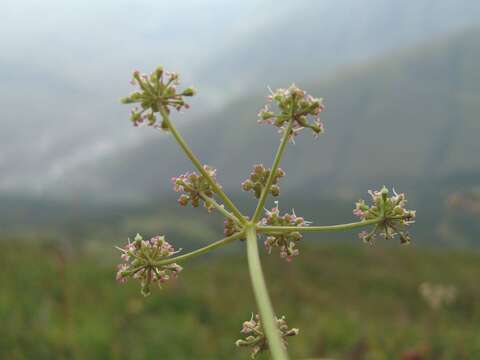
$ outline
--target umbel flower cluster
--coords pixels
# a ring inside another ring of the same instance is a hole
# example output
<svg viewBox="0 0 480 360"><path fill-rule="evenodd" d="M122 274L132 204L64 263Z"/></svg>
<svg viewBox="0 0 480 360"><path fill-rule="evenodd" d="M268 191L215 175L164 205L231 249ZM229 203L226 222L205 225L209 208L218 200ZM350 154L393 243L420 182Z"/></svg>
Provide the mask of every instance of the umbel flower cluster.
<svg viewBox="0 0 480 360"><path fill-rule="evenodd" d="M320 119L320 113L324 110L323 99L319 98L315 98L305 92L293 84L287 89L278 89L268 97L269 103L258 113L259 119L259 123L270 124L278 127L281 132L288 131L290 137L292 138L298 134L302 129L307 128L311 129L316 137L324 131L324 126ZM271 108L272 103L278 107L279 112L274 112ZM313 121L309 121L309 118L313 118ZM293 121L290 125L291 118Z"/></svg>
<svg viewBox="0 0 480 360"><path fill-rule="evenodd" d="M140 234L137 234L133 242L129 242L124 248L118 248L122 253L121 257L124 262L118 266L116 278L120 283L125 283L129 278L138 279L141 284L141 293L145 296L149 295L151 284L157 284L161 289L161 285L171 279L176 277L182 271L182 267L175 263L165 265L161 265L161 261L174 255L176 252L172 245L167 242L164 236L156 236L148 240L144 240Z"/></svg>
<svg viewBox="0 0 480 360"><path fill-rule="evenodd" d="M266 249L269 255L274 247L279 248L280 253L280 257L285 259L290 262L293 258L295 256L299 255L299 251L297 247L297 242L303 238L302 234L298 231L291 231L287 232L271 233L268 234L264 243ZM263 225L283 227L287 226L300 227L308 226L311 223L303 219L305 218L296 216L295 212L292 209L292 214L286 213L282 216L280 214L278 203L277 201L275 206L270 211L266 210L265 216L261 221L262 226Z"/></svg>
<svg viewBox="0 0 480 360"><path fill-rule="evenodd" d="M208 199L212 198L215 191L210 183L204 175L193 172L188 172L177 177L171 179L175 192L183 192L178 199L178 203L182 206L187 206L189 202L194 207L198 207L203 199L205 208L210 212L213 210L214 206ZM203 169L210 177L216 181L216 169L204 164Z"/></svg>
<svg viewBox="0 0 480 360"><path fill-rule="evenodd" d="M270 169L266 169L262 164L255 164L249 177L241 184L243 191L252 191L256 199L260 198L260 197L270 175ZM275 197L280 195L280 188L278 184L279 179L285 176L285 172L280 168L278 168L273 176L272 184L269 190L270 194Z"/></svg>
<svg viewBox="0 0 480 360"><path fill-rule="evenodd" d="M224 217L223 230L225 237L186 254L174 256L177 252L162 234L145 241L140 235L120 249L122 261L117 270L117 280L123 284L130 278L140 281L142 295L150 295L151 283L161 285L177 276L182 269L179 263L239 240L244 240L250 276L259 314L244 323L242 329L245 338L237 341L237 346L252 348L251 358L268 349L274 360L288 360L287 338L298 334L298 329L289 329L283 316L277 317L272 307L262 269L258 246L258 238L262 236L266 252L270 254L274 248L278 248L280 257L289 261L299 255L298 243L303 237L304 232L330 232L372 227L371 231L362 231L359 236L368 243L379 234L387 239L398 235L403 243L410 243L410 237L406 230L407 226L414 222L416 212L405 209L406 199L404 194L390 193L385 187L378 191L369 191L372 198L371 204L361 200L356 203L354 214L361 219L357 222L333 225L313 226L294 212L281 215L277 201L268 211L268 197L280 195L279 180L286 175L280 166L286 146L304 129L310 129L316 137L325 131L319 115L324 110L323 99L313 97L294 85L274 91L268 96L268 104L258 113L259 123L272 125L280 130L281 139L270 169L258 163L240 187L245 191L252 192L258 201L254 213L249 216L243 214L224 191L216 178L216 170L202 163L192 151L170 118L172 109L180 110L190 108L184 99L196 93L191 87L178 92L179 78L177 74L166 72L160 67L148 76L134 71L132 83L138 89L121 101L127 104L137 104L130 116L135 127L142 124L169 131L196 169L172 179L173 189L180 194L178 201L181 206L191 205L196 208L202 204L210 212L217 211Z"/></svg>
<svg viewBox="0 0 480 360"><path fill-rule="evenodd" d="M176 91L179 84L179 74L166 72L162 67L158 67L154 72L149 75L140 73L139 71L134 71L131 84L139 87L139 90L122 99L122 103L127 104L137 103L141 106L133 108L131 112L131 120L135 126L145 123L151 126L159 127L164 130L168 130L167 124L163 121L157 126L157 115L163 109L168 112L170 108L174 108L178 111L184 108L188 110L189 106L183 98L194 96L196 91L190 87L180 92Z"/></svg>
<svg viewBox="0 0 480 360"><path fill-rule="evenodd" d="M251 347L251 359L256 359L260 353L268 349L268 343L261 321L260 317L257 313L254 317L253 313L250 320L243 323L241 331L240 331L245 337L236 341L236 346L241 347ZM283 345L287 347L287 338L294 336L299 334L299 329L295 328L289 328L284 316L280 318L275 318L276 324L282 340Z"/></svg>
<svg viewBox="0 0 480 360"><path fill-rule="evenodd" d="M372 231L362 231L358 236L364 241L369 243L379 234L386 239L390 239L398 235L402 244L410 243L411 239L405 228L409 225L413 223L416 215L415 211L405 209L406 199L404 193L398 194L393 190L394 195L389 197L389 191L385 186L379 191L369 191L372 201L372 205L368 205L364 200L359 200L353 212L357 216L364 220L378 219L380 216L383 220L375 225Z"/></svg>

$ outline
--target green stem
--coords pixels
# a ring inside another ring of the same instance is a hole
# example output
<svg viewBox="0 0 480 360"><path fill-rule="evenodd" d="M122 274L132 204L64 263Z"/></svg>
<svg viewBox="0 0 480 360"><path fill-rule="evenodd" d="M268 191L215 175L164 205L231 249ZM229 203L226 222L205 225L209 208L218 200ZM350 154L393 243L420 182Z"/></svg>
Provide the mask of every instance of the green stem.
<svg viewBox="0 0 480 360"><path fill-rule="evenodd" d="M269 176L263 189L255 211L251 221L255 224L258 220L264 207L267 197L271 187L277 170L280 164L281 159L285 148L288 141L293 124L293 116L289 121L287 128L284 133L276 153L270 172Z"/></svg>
<svg viewBox="0 0 480 360"><path fill-rule="evenodd" d="M358 222L342 224L337 225L317 226L303 226L299 227L295 226L256 226L257 232L268 233L275 232L282 233L294 231L305 232L326 232L343 231L357 228L375 224L382 222L385 219L379 218L378 219L366 220Z"/></svg>
<svg viewBox="0 0 480 360"><path fill-rule="evenodd" d="M263 326L268 342L271 353L274 360L288 360L288 355L282 342L276 322L275 316L268 293L260 261L258 249L256 232L254 226L250 226L246 228L247 244L247 252L249 268L254 293Z"/></svg>
<svg viewBox="0 0 480 360"><path fill-rule="evenodd" d="M167 112L164 106L160 106L159 109L161 115L166 124L176 140L186 155L191 161L200 173L205 177L212 187L214 191L230 209L235 215L242 224L246 223L244 217L225 193L212 177L206 172L201 163L188 146L183 138L170 120Z"/></svg>
<svg viewBox="0 0 480 360"><path fill-rule="evenodd" d="M168 265L172 263L176 263L184 261L189 259L206 253L219 247L224 246L238 239L243 237L245 235L243 231L238 233L237 233L230 236L217 241L206 246L186 254L160 261L152 263L153 265L160 266Z"/></svg>
<svg viewBox="0 0 480 360"><path fill-rule="evenodd" d="M229 218L235 222L238 223L239 221L235 216L226 210L224 206L217 203L214 199L207 196L202 192L199 192L200 197L207 203L212 205L213 206L226 217Z"/></svg>

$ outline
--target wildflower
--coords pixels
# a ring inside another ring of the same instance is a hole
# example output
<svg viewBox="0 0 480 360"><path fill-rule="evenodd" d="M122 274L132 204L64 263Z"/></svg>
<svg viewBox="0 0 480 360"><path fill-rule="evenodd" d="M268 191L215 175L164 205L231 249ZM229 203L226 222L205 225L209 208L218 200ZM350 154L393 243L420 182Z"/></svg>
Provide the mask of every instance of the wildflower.
<svg viewBox="0 0 480 360"><path fill-rule="evenodd" d="M243 322L242 328L240 332L245 335L245 339L240 339L235 342L237 347L251 347L252 349L250 359L256 359L259 354L269 348L267 339L265 335L259 315L254 315L252 314L251 320ZM289 329L284 316L280 318L275 318L276 323L284 346L288 346L287 339L289 337L299 335L299 329L295 328Z"/></svg>
<svg viewBox="0 0 480 360"><path fill-rule="evenodd" d="M203 199L205 209L206 208L210 213L214 207L208 200L208 198L212 198L214 194L214 191L207 178L200 174L200 175L195 172L188 172L177 177L173 177L171 180L173 185L174 191L179 192L184 192L179 197L178 201L181 206L186 206L189 202L194 207L198 207ZM217 170L207 165L203 165L205 170L214 180L216 175L216 171Z"/></svg>
<svg viewBox="0 0 480 360"><path fill-rule="evenodd" d="M368 205L364 200L359 200L356 205L353 211L354 215L359 217L363 220L383 219L376 225L371 232L363 231L358 236L364 241L369 243L375 238L378 233L386 239L392 238L397 235L399 236L402 244L410 243L411 239L405 228L412 223L413 223L417 212L405 209L406 202L405 194L402 193L398 194L393 189L393 196L388 197L389 191L385 186L379 191L369 191L372 201L372 205Z"/></svg>
<svg viewBox="0 0 480 360"><path fill-rule="evenodd" d="M171 279L177 277L178 273L182 271L182 267L175 263L164 265L157 265L160 261L170 257L178 252L166 241L164 236L156 236L148 240L144 240L140 234L137 234L133 242L130 242L122 248L118 248L122 253L121 257L124 262L119 265L116 276L117 281L124 284L129 278L138 279L141 284L141 294L147 297L150 293L150 287L152 283L156 283L161 289L161 285Z"/></svg>
<svg viewBox="0 0 480 360"><path fill-rule="evenodd" d="M294 256L299 256L299 251L296 243L302 239L303 237L301 233L297 231L292 231L288 232L269 233L264 242L264 245L269 254L270 254L273 247L278 247L280 251L280 257L285 259L290 262ZM276 206L269 211L266 209L266 216L261 221L261 225L276 226L295 226L297 227L308 226L311 222L305 221L303 217L298 217L292 209L292 214L285 213L282 217L280 214L278 206L278 202L276 202Z"/></svg>
<svg viewBox="0 0 480 360"><path fill-rule="evenodd" d="M191 87L180 92L176 91L179 84L179 78L178 74L164 71L162 67L158 67L151 75L142 74L138 71L134 71L131 84L140 88L128 96L121 99L121 103L128 104L138 103L140 107L136 107L131 110L131 120L135 126L145 123L150 126L153 126L164 130L168 130L168 126L163 119L158 126L157 121L157 116L162 106L168 114L172 107L178 111L182 109L188 109L189 105L185 101L184 97L190 97L195 95L195 90Z"/></svg>
<svg viewBox="0 0 480 360"><path fill-rule="evenodd" d="M279 114L272 111L269 104L259 111L258 115L259 119L258 122L262 124L270 124L276 126L280 132L286 131L290 120L293 121L291 130L289 136L291 140L304 128L308 128L312 130L316 138L324 131L324 126L320 119L320 113L324 110L323 99L319 98L315 98L305 92L293 84L287 89L278 89L268 97L269 103L275 103L279 110ZM309 121L309 118L313 118L313 121Z"/></svg>
<svg viewBox="0 0 480 360"><path fill-rule="evenodd" d="M456 287L452 285L436 284L432 284L428 282L425 282L419 285L419 292L422 297L433 310L438 310L447 305L454 303L457 297L457 291Z"/></svg>
<svg viewBox="0 0 480 360"><path fill-rule="evenodd" d="M267 180L270 175L271 169L267 169L261 164L255 164L249 177L241 184L243 191L252 191L257 199L260 198L262 192L265 186L266 186ZM278 168L273 178L272 185L268 191L275 197L280 194L280 188L278 184L279 179L285 176L285 172L280 168Z"/></svg>

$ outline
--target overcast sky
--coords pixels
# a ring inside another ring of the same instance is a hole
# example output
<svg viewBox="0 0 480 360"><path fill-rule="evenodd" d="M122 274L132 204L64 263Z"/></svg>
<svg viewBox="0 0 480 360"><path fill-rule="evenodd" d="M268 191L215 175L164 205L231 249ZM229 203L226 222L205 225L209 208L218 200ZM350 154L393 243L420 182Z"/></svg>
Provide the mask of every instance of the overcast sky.
<svg viewBox="0 0 480 360"><path fill-rule="evenodd" d="M185 83L194 82L196 69L238 39L255 30L255 26L263 26L282 11L282 6L273 7L274 1L258 1L227 2L219 0L201 1L186 1L108 0L96 1L74 0L3 0L0 15L0 104L1 108L0 157L0 190L17 189L23 185L40 190L65 172L92 158L113 152L116 147L140 140L145 133L131 131L126 109L118 105L118 98L131 91L128 81L133 68L148 72L161 63L168 69L181 73ZM194 84L202 89L201 79ZM203 103L208 103L208 97L204 96Z"/></svg>
<svg viewBox="0 0 480 360"><path fill-rule="evenodd" d="M39 192L83 164L112 154L120 146L135 146L147 135L147 130L132 131L127 109L117 102L120 97L131 91L128 81L132 70L150 71L160 64L182 74L184 85L194 84L200 91L193 103L195 114L221 107L238 84L247 84L248 76L259 76L270 68L270 63L284 63L274 71L287 73L293 63L298 68L315 65L328 57L332 63L354 62L356 53L375 55L385 48L395 48L397 41L414 39L423 33L449 29L444 23L458 26L478 22L478 2L471 0L423 0L406 4L388 0L370 0L363 2L352 0L295 1L247 0L236 2L217 0L200 1L106 0L2 0L0 17L0 192L27 189ZM293 43L301 52L308 44L308 54L284 51L281 40L296 33ZM374 36L389 29L391 34L380 41ZM397 37L395 25L402 29Z"/></svg>

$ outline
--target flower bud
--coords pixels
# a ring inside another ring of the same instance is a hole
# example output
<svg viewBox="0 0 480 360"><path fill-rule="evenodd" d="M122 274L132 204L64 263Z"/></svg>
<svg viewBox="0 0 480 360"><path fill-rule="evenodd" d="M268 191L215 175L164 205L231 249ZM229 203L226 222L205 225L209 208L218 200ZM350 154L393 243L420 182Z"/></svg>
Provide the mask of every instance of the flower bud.
<svg viewBox="0 0 480 360"><path fill-rule="evenodd" d="M252 191L256 199L260 198L263 191L267 183L271 170L266 168L261 164L254 165L249 177L242 184L242 190L247 191ZM280 193L280 188L278 184L278 180L286 174L282 169L278 168L272 180L272 184L269 191L273 196L278 196Z"/></svg>
<svg viewBox="0 0 480 360"><path fill-rule="evenodd" d="M182 94L183 96L187 96L190 97L196 95L196 91L193 88L189 87L190 88L185 89Z"/></svg>
<svg viewBox="0 0 480 360"><path fill-rule="evenodd" d="M280 193L280 189L278 185L272 185L270 191L272 195L273 196L275 197L279 195Z"/></svg>
<svg viewBox="0 0 480 360"><path fill-rule="evenodd" d="M181 206L185 206L187 205L189 201L189 197L187 195L183 194L179 197L178 201Z"/></svg>

